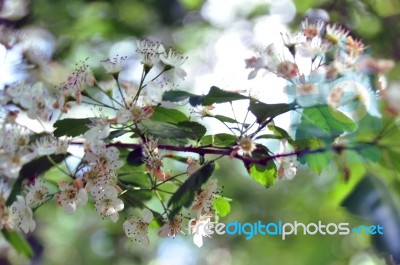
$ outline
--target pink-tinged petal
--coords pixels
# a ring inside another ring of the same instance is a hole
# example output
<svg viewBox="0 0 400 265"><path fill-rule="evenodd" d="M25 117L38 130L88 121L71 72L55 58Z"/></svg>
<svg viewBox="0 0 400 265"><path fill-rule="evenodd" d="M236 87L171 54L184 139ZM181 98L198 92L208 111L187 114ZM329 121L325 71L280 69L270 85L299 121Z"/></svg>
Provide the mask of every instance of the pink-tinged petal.
<svg viewBox="0 0 400 265"><path fill-rule="evenodd" d="M32 219L31 218L29 225L29 227L30 231L34 231L36 227L36 222Z"/></svg>
<svg viewBox="0 0 400 265"><path fill-rule="evenodd" d="M148 247L149 245L149 239L147 235L146 234L142 234L142 236L139 241L143 246Z"/></svg>
<svg viewBox="0 0 400 265"><path fill-rule="evenodd" d="M175 72L176 74L180 79L185 80L185 78L187 75L186 70L185 72L182 68L178 67L176 69L175 67Z"/></svg>
<svg viewBox="0 0 400 265"><path fill-rule="evenodd" d="M248 78L249 80L253 79L257 76L258 70L254 70L249 73Z"/></svg>
<svg viewBox="0 0 400 265"><path fill-rule="evenodd" d="M86 204L88 200L88 198L87 191L83 188L81 189L80 189L77 195L77 199L76 202L78 206L82 206Z"/></svg>
<svg viewBox="0 0 400 265"><path fill-rule="evenodd" d="M107 197L112 198L114 198L118 196L118 192L117 191L114 187L110 186L108 186L104 189L104 193Z"/></svg>
<svg viewBox="0 0 400 265"><path fill-rule="evenodd" d="M71 214L75 213L76 209L76 205L73 201L72 203L68 203L64 204L64 212L67 214Z"/></svg>
<svg viewBox="0 0 400 265"><path fill-rule="evenodd" d="M124 204L122 200L118 199L114 199L113 202L114 206L117 212L118 211L122 211L124 208Z"/></svg>
<svg viewBox="0 0 400 265"><path fill-rule="evenodd" d="M119 220L119 214L116 212L108 216L110 217L110 218L114 223L117 222L118 218Z"/></svg>
<svg viewBox="0 0 400 265"><path fill-rule="evenodd" d="M142 216L143 220L145 223L149 223L153 220L153 216L152 212L148 209L144 209L141 216Z"/></svg>
<svg viewBox="0 0 400 265"><path fill-rule="evenodd" d="M170 225L168 224L164 224L160 229L157 234L158 234L159 237L164 237L162 238L169 237L170 229Z"/></svg>

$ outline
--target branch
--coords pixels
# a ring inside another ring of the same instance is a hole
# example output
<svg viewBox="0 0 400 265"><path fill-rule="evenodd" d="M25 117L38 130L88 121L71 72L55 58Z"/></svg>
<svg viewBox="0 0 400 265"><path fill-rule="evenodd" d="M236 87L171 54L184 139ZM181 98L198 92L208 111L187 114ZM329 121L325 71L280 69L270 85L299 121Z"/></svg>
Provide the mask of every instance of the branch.
<svg viewBox="0 0 400 265"><path fill-rule="evenodd" d="M299 150L287 153L282 153L264 157L253 157L245 156L237 154L231 154L234 150L233 148L223 149L219 149L211 147L203 147L183 146L179 146L159 144L157 148L171 151L186 152L195 153L201 155L205 155L209 154L214 155L222 155L232 157L238 159L242 161L247 165L252 164L257 164L266 165L270 161L283 157L295 156L299 157L305 155L317 153L321 153L331 151L338 153L342 152L344 150L353 150L357 151L363 148L367 145L377 145L373 142L364 142L357 146L353 146L337 145L314 149L307 149ZM120 148L135 149L140 148L143 144L133 144L117 142L107 144L107 146L112 146ZM78 142L73 142L69 144L77 144L79 145L84 143Z"/></svg>

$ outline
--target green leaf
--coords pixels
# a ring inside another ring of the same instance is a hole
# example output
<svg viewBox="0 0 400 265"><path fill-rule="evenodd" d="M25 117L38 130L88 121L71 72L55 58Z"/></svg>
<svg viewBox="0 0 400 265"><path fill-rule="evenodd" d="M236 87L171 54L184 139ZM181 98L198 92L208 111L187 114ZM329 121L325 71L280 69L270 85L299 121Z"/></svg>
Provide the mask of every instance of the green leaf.
<svg viewBox="0 0 400 265"><path fill-rule="evenodd" d="M25 238L15 231L9 231L3 228L2 233L7 242L10 243L17 252L23 255L28 259L32 257L34 253L31 247Z"/></svg>
<svg viewBox="0 0 400 265"><path fill-rule="evenodd" d="M292 138L283 128L276 126L272 124L269 124L267 127L269 130L273 132L275 136L280 137L282 138L280 139L286 139L289 143L293 145L294 144L294 140Z"/></svg>
<svg viewBox="0 0 400 265"><path fill-rule="evenodd" d="M216 212L219 216L224 217L230 213L231 209L231 207L228 199L224 197L219 197L213 200L213 207Z"/></svg>
<svg viewBox="0 0 400 265"><path fill-rule="evenodd" d="M305 108L302 115L301 122L296 132L296 139L305 139L315 137L318 131L323 134L330 137L335 137L345 132L351 132L357 129L357 124L343 113L339 111L333 110L327 106L315 106L313 107Z"/></svg>
<svg viewBox="0 0 400 265"><path fill-rule="evenodd" d="M177 139L192 138L193 136L193 131L187 128L178 127L177 125L163 122L158 122L149 120L145 120L141 122L142 127L143 126L146 133L159 138L164 139L162 138L173 139Z"/></svg>
<svg viewBox="0 0 400 265"><path fill-rule="evenodd" d="M249 99L249 97L241 95L241 94L233 92L221 90L220 88L213 86L207 95L196 95L183 91L177 90L173 90L165 92L163 96L163 100L168 101L174 102L178 102L189 98L189 103L193 106L201 105L206 106L211 105L215 103L222 103L245 99Z"/></svg>
<svg viewBox="0 0 400 265"><path fill-rule="evenodd" d="M66 155L62 154L56 155L50 155L51 161L47 156L43 156L36 159L24 165L21 169L18 177L13 186L9 196L6 202L7 206L11 205L16 199L16 196L21 193L21 188L23 180L28 179L33 179L37 177L45 172L54 166L52 162L54 162L57 164L63 161L69 154Z"/></svg>
<svg viewBox="0 0 400 265"><path fill-rule="evenodd" d="M199 123L191 121L183 121L178 123L177 122L177 126L191 131L192 133L190 137L187 138L189 138L198 141L204 136L207 130L205 126L204 126Z"/></svg>
<svg viewBox="0 0 400 265"><path fill-rule="evenodd" d="M265 134L263 135L257 136L256 139L280 139L278 140L285 139L281 136L280 136L272 134Z"/></svg>
<svg viewBox="0 0 400 265"><path fill-rule="evenodd" d="M187 163L188 157L179 156L175 155L166 155L168 156L164 156L163 159L167 159L165 158L177 161L182 163L186 165L187 165Z"/></svg>
<svg viewBox="0 0 400 265"><path fill-rule="evenodd" d="M229 134L223 133L219 133L221 134L212 135L208 135L204 136L201 140L201 144L204 145L220 146L223 147L230 146L235 143L236 143L237 139L236 136Z"/></svg>
<svg viewBox="0 0 400 265"><path fill-rule="evenodd" d="M71 136L73 137L78 136L83 134L89 129L86 125L90 123L90 118L76 119L72 119L68 118L68 119L59 120L54 123L55 131L53 132L54 136L58 137L65 136Z"/></svg>
<svg viewBox="0 0 400 265"><path fill-rule="evenodd" d="M161 106L158 106L154 108L154 112L150 118L150 120L155 121L159 121L163 122L176 124L177 123L188 120L188 118L185 114L178 110L165 108Z"/></svg>
<svg viewBox="0 0 400 265"><path fill-rule="evenodd" d="M232 123L237 123L237 121L236 120L229 117L228 117L221 115L216 115L214 116L207 116L209 117L213 117L221 121L221 122Z"/></svg>
<svg viewBox="0 0 400 265"><path fill-rule="evenodd" d="M306 164L313 170L319 174L321 173L323 169L328 167L333 158L332 155L332 151L327 150L326 152L322 152L307 154L303 155L298 158L299 162ZM312 138L296 141L296 145L298 150L303 150L308 149L313 150L327 147L325 144L320 138Z"/></svg>
<svg viewBox="0 0 400 265"><path fill-rule="evenodd" d="M256 117L258 123L262 123L264 121L268 119L272 119L277 116L286 112L290 111L295 106L291 105L282 103L278 104L267 104L259 101L251 100L250 103L249 107L249 111Z"/></svg>
<svg viewBox="0 0 400 265"><path fill-rule="evenodd" d="M130 133L130 131L126 130L116 130L111 132L110 132L109 136L107 138L111 140L112 139L117 138L127 133Z"/></svg>
<svg viewBox="0 0 400 265"><path fill-rule="evenodd" d="M152 194L151 191L139 190L133 190L129 189L129 190L121 195L122 199L126 201L127 202L129 202L125 204L128 205L131 207L136 207L143 208L144 206L144 202L148 201L152 198ZM130 187L130 185L125 185L125 187Z"/></svg>
<svg viewBox="0 0 400 265"><path fill-rule="evenodd" d="M208 94L204 96L201 100L201 104L204 106L208 106L213 104L216 103L222 103L236 101L236 100L249 99L248 97L235 92L225 91L220 89L220 88L213 86L210 90Z"/></svg>
<svg viewBox="0 0 400 265"><path fill-rule="evenodd" d="M377 162L381 161L381 151L376 145L370 144L358 144L357 146L357 150L360 156L366 160L372 162Z"/></svg>
<svg viewBox="0 0 400 265"><path fill-rule="evenodd" d="M166 91L163 95L162 99L163 101L178 102L187 99L192 96L196 96L196 95L189 93L185 91L177 90L169 90L171 91Z"/></svg>
<svg viewBox="0 0 400 265"><path fill-rule="evenodd" d="M249 173L255 181L256 181L266 187L271 187L274 183L276 178L277 170L275 163L271 161L265 166L257 164L251 164L250 166Z"/></svg>
<svg viewBox="0 0 400 265"><path fill-rule="evenodd" d="M208 181L212 174L215 168L215 165L213 161L209 161L211 162L207 162L195 172L180 186L176 192L172 195L167 204L168 207L172 206L171 213L170 211L169 217L170 221L183 207L190 207L198 190L200 190L202 185Z"/></svg>

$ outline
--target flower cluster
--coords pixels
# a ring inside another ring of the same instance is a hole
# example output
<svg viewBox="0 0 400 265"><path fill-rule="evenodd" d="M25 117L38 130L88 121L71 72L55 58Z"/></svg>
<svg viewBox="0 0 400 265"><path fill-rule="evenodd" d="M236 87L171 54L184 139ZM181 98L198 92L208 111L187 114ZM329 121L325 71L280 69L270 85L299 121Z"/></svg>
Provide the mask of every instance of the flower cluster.
<svg viewBox="0 0 400 265"><path fill-rule="evenodd" d="M260 71L265 71L287 81L285 90L289 98L289 104L267 104L251 96L245 96L242 90L226 91L213 86L207 95L197 95L174 89L164 74L170 71L183 80L187 73L181 68L188 58L171 49L165 49L161 43L142 40L137 43L136 57L118 56L100 61L106 80L91 69L87 59L77 64L75 70L52 91L43 82L37 81L33 84L22 82L7 83L1 95L0 106L9 106L1 111L0 134L0 175L4 176L0 183L0 228L21 230L26 233L35 230L34 210L49 201L55 201L66 214L72 214L92 200L92 206L101 218L117 222L129 208L142 208L141 215L127 217L122 225L127 237L145 246L149 244L148 229L152 226L159 226L158 237L175 237L183 231L184 220L196 215L190 223L194 243L200 248L204 237L211 237L206 230L197 228L207 226L214 217L224 216L231 210L228 201L219 194L217 179L213 176L217 160L223 157L241 160L253 179L268 188L276 180L291 180L296 176L299 165L297 157L327 150L312 148L326 145L318 136L312 135L314 142L302 143L301 134L318 132L324 135L328 152L335 148L341 151L345 146L329 145L329 139L333 141L349 132L353 132L358 125L353 121L360 117L360 111L352 111L352 103L357 102L373 116L379 116L377 91L370 88L371 82L367 74L380 74L393 67L389 61L380 61L367 56L363 42L351 36L349 31L337 24L314 23L304 20L300 31L295 33L282 33L282 41L268 45L254 56L245 60L246 68L251 69L248 78L255 78ZM222 123L232 133L207 134L207 129L193 117L171 106L180 102L188 102L201 119L210 118ZM291 132L275 125L274 117L294 110L299 118L294 139ZM383 91L382 84L379 95L388 100L390 110L399 113L400 94L390 90ZM23 112L31 119L38 120L45 130L39 133L20 124ZM238 120L232 103L237 100L246 100L249 104L244 120ZM66 176L55 181L56 187L43 177L45 172L53 167L58 169ZM219 103L230 103L234 118L213 113ZM133 78L124 71L140 62L141 75ZM269 140L278 140L282 149L275 153ZM181 172L167 168L174 163L181 163ZM339 120L331 123L333 113L347 122L343 125ZM9 184L21 190L20 194L10 193ZM76 109L80 118L71 118L74 113ZM71 164L69 158L80 160ZM154 207L154 197L160 204ZM311 109L322 105L322 110ZM199 156L187 156L189 152Z"/></svg>
<svg viewBox="0 0 400 265"><path fill-rule="evenodd" d="M246 68L252 69L249 75L249 79L255 78L259 70L265 70L287 80L286 91L289 97L296 101L300 106L305 107L321 104L327 104L333 108L338 109L363 96L375 101L377 97L372 90L370 85L363 78L363 74L372 72L379 74L387 71L394 65L388 61L378 61L366 55L365 51L366 47L361 40L350 35L348 30L337 24L326 24L322 21L311 23L307 19L302 22L302 31L295 33L282 33L282 43L272 43L265 48L257 51L257 55L245 60ZM340 92L344 89L343 81L353 80L363 85L359 86L354 85L344 94L351 94L346 97ZM370 113L374 113L377 104L364 105ZM385 64L385 67L378 67L377 64ZM361 104L366 104L367 100L361 100Z"/></svg>

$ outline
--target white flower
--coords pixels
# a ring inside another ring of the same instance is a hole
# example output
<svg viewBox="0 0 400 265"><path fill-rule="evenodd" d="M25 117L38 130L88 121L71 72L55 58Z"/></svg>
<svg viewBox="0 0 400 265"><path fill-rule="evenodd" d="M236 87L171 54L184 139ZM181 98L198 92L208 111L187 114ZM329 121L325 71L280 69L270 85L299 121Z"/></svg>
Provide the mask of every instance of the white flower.
<svg viewBox="0 0 400 265"><path fill-rule="evenodd" d="M293 55L297 50L296 46L297 47L300 44L306 42L306 38L304 34L300 33L295 34L285 33L281 33L282 43L283 41L284 46L286 46Z"/></svg>
<svg viewBox="0 0 400 265"><path fill-rule="evenodd" d="M9 178L17 178L19 174L19 172L24 165L32 160L36 157L36 153L34 151L33 153L22 151L15 152L17 153L7 155L7 154L0 155L0 175L2 174L8 177Z"/></svg>
<svg viewBox="0 0 400 265"><path fill-rule="evenodd" d="M142 107L138 106L134 106L131 110L132 116L134 121L139 122L143 120L145 120L149 118L153 115L154 111L155 110L151 107L153 106L146 106Z"/></svg>
<svg viewBox="0 0 400 265"><path fill-rule="evenodd" d="M31 119L35 119L39 118L45 121L50 121L52 117L53 113L52 104L53 106L54 100L55 99L50 98L44 94L40 95L37 95L32 97L32 106L28 109L27 114L27 116Z"/></svg>
<svg viewBox="0 0 400 265"><path fill-rule="evenodd" d="M338 108L343 94L344 92L342 87L338 86L333 88L332 88L329 93L327 99L327 103L331 108L336 109Z"/></svg>
<svg viewBox="0 0 400 265"><path fill-rule="evenodd" d="M22 52L23 52L20 46L14 45L14 47L8 48L3 44L7 42L1 41L0 46L0 71L1 75L0 82L0 90L4 89L5 85L9 85L24 79L27 78L26 66L23 61L23 57ZM5 31L0 28L0 33L1 39L8 35ZM11 2L10 0L6 2Z"/></svg>
<svg viewBox="0 0 400 265"><path fill-rule="evenodd" d="M213 179L208 182L207 187L198 194L196 199L191 209L195 211L200 215L202 211L206 212L210 212L212 209L213 202L216 194L217 192L217 179Z"/></svg>
<svg viewBox="0 0 400 265"><path fill-rule="evenodd" d="M299 45L297 46L296 51L298 54L304 57L315 58L316 56L320 56L323 57L330 47L330 43L328 42L323 42L322 39L318 36L317 36L306 42L303 42Z"/></svg>
<svg viewBox="0 0 400 265"><path fill-rule="evenodd" d="M382 94L382 98L387 101L389 111L395 114L399 114L400 112L400 83L394 82L389 86L389 88L385 90L384 90Z"/></svg>
<svg viewBox="0 0 400 265"><path fill-rule="evenodd" d="M283 179L290 180L294 178L297 172L297 168L296 164L297 164L296 158L297 160L296 156L285 156L280 159L280 166L278 170L278 175L279 179Z"/></svg>
<svg viewBox="0 0 400 265"><path fill-rule="evenodd" d="M92 165L97 165L101 171L106 172L114 171L123 166L123 161L119 161L119 154L120 156L119 150L115 147L107 147L103 144L101 144L96 146L92 146L88 152L86 152L84 159Z"/></svg>
<svg viewBox="0 0 400 265"><path fill-rule="evenodd" d="M334 44L336 44L341 41L345 41L349 33L350 32L337 24L329 25L329 23L326 27L326 33L325 38L330 41Z"/></svg>
<svg viewBox="0 0 400 265"><path fill-rule="evenodd" d="M307 38L308 39L313 39L313 38L321 35L321 32L325 24L323 20L320 20L316 23L309 23L308 19L306 19L301 22L301 24L303 33Z"/></svg>
<svg viewBox="0 0 400 265"><path fill-rule="evenodd" d="M116 122L119 124L123 124L133 119L131 110L124 108L122 108L118 110L116 114Z"/></svg>
<svg viewBox="0 0 400 265"><path fill-rule="evenodd" d="M157 144L157 140L149 140L141 146L143 146L143 149L144 161L147 165L147 170L153 173L157 180L161 181L165 181L171 177L170 175L162 171L161 168L163 165L163 160L161 155L159 154Z"/></svg>
<svg viewBox="0 0 400 265"><path fill-rule="evenodd" d="M3 140L2 149L7 153L11 153L11 154L23 149L28 146L29 142L29 132L25 129L24 128L17 125L13 125L3 128L2 138L3 136Z"/></svg>
<svg viewBox="0 0 400 265"><path fill-rule="evenodd" d="M14 201L12 205L10 207L11 217L11 221L14 227L20 229L26 233L27 233L34 230L36 226L36 222L33 219L33 214L32 209L28 206L27 205L23 196L18 195L17 197L17 201Z"/></svg>
<svg viewBox="0 0 400 265"><path fill-rule="evenodd" d="M147 235L148 231L148 227L150 223L153 219L153 215L151 211L147 209L144 209L141 215L141 217L132 217L126 220L123 225L125 232L128 237L141 244L144 246L148 246L149 244L149 239Z"/></svg>
<svg viewBox="0 0 400 265"><path fill-rule="evenodd" d="M160 56L161 61L166 65L175 69L175 74L176 72L177 76L183 79L187 76L187 74L180 66L184 64L186 62L187 58L188 57L185 57L181 54L177 52L172 49L168 50L170 51L162 53Z"/></svg>
<svg viewBox="0 0 400 265"><path fill-rule="evenodd" d="M143 103L147 105L152 105L152 104L156 105L162 101L162 97L166 86L162 83L160 82L152 81L147 83L146 87L141 96L142 96L143 100Z"/></svg>
<svg viewBox="0 0 400 265"><path fill-rule="evenodd" d="M83 177L86 183L85 185L85 189L89 192L91 192L97 190L102 187L109 185L111 181L114 176L112 171L110 172L105 171L100 169L98 165L95 165L83 174Z"/></svg>
<svg viewBox="0 0 400 265"><path fill-rule="evenodd" d="M127 56L121 56L121 58L118 54L117 56L113 58L109 58L101 61L100 62L107 73L114 74L119 73L122 69L124 61L127 59Z"/></svg>
<svg viewBox="0 0 400 265"><path fill-rule="evenodd" d="M252 139L247 137L242 137L238 142L239 151L243 153L243 155L253 156L252 155L252 153L255 149L256 151L256 146Z"/></svg>
<svg viewBox="0 0 400 265"><path fill-rule="evenodd" d="M11 190L7 183L3 181L0 181L0 229L3 229L4 227L11 228L10 212L9 211L8 207L6 206L6 202L8 198L9 194Z"/></svg>
<svg viewBox="0 0 400 265"><path fill-rule="evenodd" d="M182 216L176 216L172 219L174 220L169 221L162 226L158 232L158 235L161 237L168 237L172 236L173 238L180 232L181 232L183 224L183 220Z"/></svg>
<svg viewBox="0 0 400 265"><path fill-rule="evenodd" d="M106 217L110 217L113 222L117 221L119 217L118 211L122 211L124 209L124 205L122 200L118 198L118 193L116 189L112 186L107 186L103 188L100 188L96 191L91 193L94 195L95 199L95 208L97 212L101 215Z"/></svg>
<svg viewBox="0 0 400 265"><path fill-rule="evenodd" d="M100 140L104 139L109 136L110 132L110 125L109 121L107 117L95 117L97 118L92 118L90 119L91 123L88 126L90 129L84 133L84 137L89 141Z"/></svg>
<svg viewBox="0 0 400 265"><path fill-rule="evenodd" d="M68 141L58 139L53 136L48 135L40 138L33 144L33 149L36 150L37 154L40 156L42 156L54 154L63 154L67 153L68 145Z"/></svg>
<svg viewBox="0 0 400 265"><path fill-rule="evenodd" d="M255 78L257 74L260 69L266 68L265 64L265 60L264 51L260 49L259 48L256 52L257 56L254 56L250 58L244 60L245 62L245 68L247 69L251 69L253 70L249 73L248 78L249 80Z"/></svg>
<svg viewBox="0 0 400 265"><path fill-rule="evenodd" d="M161 44L157 42L155 43L145 39L144 39L137 43L137 50L136 50L140 58L142 63L147 69L146 71L148 71L156 64L160 61L160 55L164 52L164 48Z"/></svg>
<svg viewBox="0 0 400 265"><path fill-rule="evenodd" d="M187 168L186 172L187 170L187 175L191 175L195 172L200 168L200 166L199 162L191 157L190 156L187 160L187 164L188 164Z"/></svg>
<svg viewBox="0 0 400 265"><path fill-rule="evenodd" d="M31 87L31 85L24 82L18 82L8 87L5 92L6 96L10 97L13 102L20 105L24 108L28 108L32 106L32 94L30 93Z"/></svg>
<svg viewBox="0 0 400 265"><path fill-rule="evenodd" d="M83 188L78 185L75 185L76 181L75 183L74 181L74 186L70 185L67 181L62 181L58 184L60 191L60 193L55 194L55 199L58 204L63 206L64 208L64 212L67 214L73 214L78 206L83 206L87 203L88 199L87 191Z"/></svg>
<svg viewBox="0 0 400 265"><path fill-rule="evenodd" d="M281 141L280 153L283 154L287 154L282 156L277 159L280 165L278 171L278 175L279 179L283 179L290 180L294 178L297 172L297 156L295 155L288 155L293 152L292 147L288 146L286 140Z"/></svg>
<svg viewBox="0 0 400 265"><path fill-rule="evenodd" d="M3 178L0 182L0 205L4 204L8 198L9 195L11 190L10 188L4 180Z"/></svg>
<svg viewBox="0 0 400 265"><path fill-rule="evenodd" d="M211 214L210 212L200 216L196 219L189 224L191 226L190 229L190 233L193 234L193 240L194 244L200 248L203 244L203 237L211 237L212 232L210 228L214 225L211 222L212 212Z"/></svg>
<svg viewBox="0 0 400 265"><path fill-rule="evenodd" d="M29 207L36 207L46 202L47 198L49 194L48 188L45 183L44 180L40 179L36 179L34 185L31 185L26 188L26 197L25 195L26 202Z"/></svg>
<svg viewBox="0 0 400 265"><path fill-rule="evenodd" d="M81 62L71 75L67 76L67 81L60 85L59 90L65 97L72 95L76 97L76 100L79 104L81 100L81 91L85 89L86 86L92 86L95 80L93 74L85 60Z"/></svg>

